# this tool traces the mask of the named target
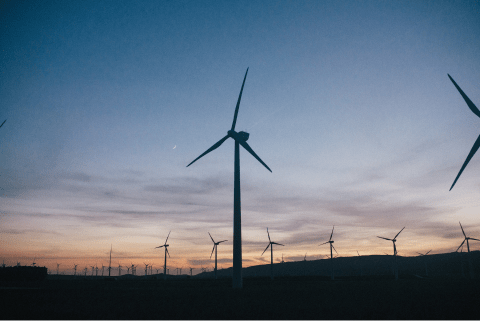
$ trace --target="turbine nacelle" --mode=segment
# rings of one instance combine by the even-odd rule
[[[231,137],[236,140],[245,142],[247,141],[249,137],[249,133],[247,133],[243,131],[237,132],[233,130],[229,130],[227,134],[228,134],[229,137]]]

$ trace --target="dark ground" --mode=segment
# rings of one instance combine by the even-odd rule
[[[108,281],[100,279],[47,279],[37,283],[5,284],[0,289],[0,309],[2,319],[476,319],[480,319],[480,281],[460,278],[435,278],[429,279],[405,278],[395,281],[390,277],[346,278],[332,281],[325,277],[279,277],[272,282],[269,278],[245,278],[243,290],[232,290],[231,279],[221,279],[217,281],[210,279],[180,279],[167,281],[147,279]]]

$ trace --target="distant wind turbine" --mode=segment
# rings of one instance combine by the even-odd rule
[[[79,265],[75,264],[74,265],[74,276],[76,276],[77,266]]]
[[[271,273],[271,277],[272,281],[274,279],[273,266],[273,244],[278,245],[284,246],[284,245],[279,243],[273,242],[271,240],[269,235],[268,228],[267,229],[267,233],[269,241],[269,243],[265,249],[262,253],[262,257],[263,255],[270,246],[271,252],[271,263],[270,267]]]
[[[450,189],[451,191],[454,186],[465,168],[480,146],[480,135],[475,142],[459,172],[454,181]],[[465,101],[468,106],[473,113],[480,117],[480,111],[461,89],[449,74],[448,75],[448,76]]]
[[[118,265],[118,275],[121,276],[121,269],[122,267],[120,263]]]
[[[171,232],[171,230],[168,235],[164,244],[164,245],[156,247],[156,248],[160,248],[164,247],[165,249],[164,267],[164,278],[166,281],[167,275],[167,253],[170,258],[170,256],[168,251],[168,247],[169,245],[167,243],[169,236]]]
[[[108,275],[110,278],[111,274],[111,258],[113,245],[111,243],[110,257],[108,271]]]
[[[334,247],[333,245],[334,241],[332,239],[334,230],[334,226],[333,226],[330,238],[328,239],[330,240],[321,244],[320,245],[320,246],[328,243],[330,244],[330,250],[331,256],[330,254],[331,270],[331,279],[334,280],[334,271],[333,258],[333,253],[332,248],[338,255],[338,253]]]
[[[416,253],[420,255],[418,256],[423,256],[424,258],[423,257],[425,268],[425,274],[428,278],[428,273],[427,260],[426,256],[432,251],[430,250],[424,254],[417,252]]]
[[[145,263],[144,262],[145,268],[145,276],[147,276],[148,268],[149,265]]]
[[[457,249],[456,252],[458,252],[458,251],[464,244],[466,241],[467,247],[468,257],[470,274],[470,278],[472,279],[474,278],[474,274],[473,265],[471,259],[469,244],[469,240],[471,240],[480,241],[479,239],[471,238],[472,237],[467,237],[460,222],[459,223],[462,230],[463,236],[464,234],[464,239],[461,244]]]
[[[394,256],[394,272],[395,280],[398,280],[398,273],[397,256],[397,252],[398,254],[396,247],[396,239],[401,232],[402,232],[405,227],[401,229],[393,239],[390,239],[378,236],[376,237],[383,239],[388,240],[393,242]]]
[[[189,164],[187,166],[189,166],[202,157],[221,146],[226,139],[233,138],[235,142],[234,178],[234,225],[233,232],[234,236],[233,245],[233,288],[242,288],[242,257],[241,234],[241,206],[240,183],[240,144],[245,149],[264,166],[271,172],[270,168],[265,164],[247,143],[249,137],[248,133],[242,131],[238,132],[235,131],[235,127],[240,103],[244,86],[248,71],[248,68],[247,68],[237,102],[232,125],[226,136],[225,136]]]
[[[212,257],[214,251],[215,253],[215,264],[214,275],[215,281],[217,278],[217,248],[218,244],[223,243],[221,242],[225,242],[228,240],[218,241],[220,242],[215,242],[213,238],[209,232],[208,233],[209,235],[213,243],[214,243],[210,258]]]

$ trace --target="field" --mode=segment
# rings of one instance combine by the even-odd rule
[[[479,280],[469,280],[462,278],[405,278],[395,281],[388,277],[342,278],[332,281],[328,278],[319,276],[279,277],[273,281],[266,277],[245,278],[243,290],[232,290],[230,278],[216,280],[210,279],[187,278],[167,281],[146,278],[109,280],[83,278],[55,279],[51,277],[37,283],[26,283],[0,287],[2,319],[480,319],[480,301]]]

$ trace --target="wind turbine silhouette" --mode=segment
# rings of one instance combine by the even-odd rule
[[[432,251],[430,250],[424,254],[417,252],[415,252],[419,254],[419,256],[423,256],[424,257],[423,261],[424,259],[425,269],[425,274],[428,278],[428,274],[427,261],[426,256]]]
[[[217,278],[217,248],[218,244],[219,244],[228,240],[218,241],[220,242],[215,242],[213,238],[209,232],[208,233],[209,235],[213,243],[214,243],[210,258],[212,257],[214,250],[215,252],[215,266],[214,273],[215,281]]]
[[[110,278],[111,274],[111,258],[113,245],[111,243],[110,257],[108,271],[108,275]]]
[[[401,229],[393,239],[390,239],[378,236],[376,237],[383,239],[388,240],[393,242],[394,254],[394,272],[395,280],[398,280],[398,273],[397,258],[396,241],[396,239],[401,232],[402,232],[405,227]]]
[[[168,251],[168,247],[169,245],[167,243],[169,236],[171,232],[171,230],[168,235],[164,244],[164,245],[156,247],[156,248],[160,248],[164,247],[165,249],[164,269],[164,278],[166,281],[167,275],[167,253],[170,258],[170,256]]]
[[[147,276],[148,268],[149,264],[144,263],[145,267],[145,276]]]
[[[473,146],[464,163],[461,168],[450,189],[451,190],[454,186],[465,168],[480,146],[480,135],[475,142]],[[480,117],[480,111],[461,89],[449,74],[447,74],[450,79],[461,95],[467,104],[471,111],[479,117]]]
[[[269,241],[269,243],[264,251],[263,251],[261,256],[263,256],[263,255],[270,246],[271,252],[271,269],[270,267],[271,273],[271,277],[272,281],[274,279],[273,268],[273,244],[278,245],[284,246],[284,245],[279,243],[273,242],[271,240],[269,235],[268,228],[267,229],[267,233]]]
[[[331,256],[330,254],[331,270],[331,279],[334,280],[334,274],[333,257],[333,253],[332,249],[335,250],[338,256],[338,253],[334,247],[333,245],[334,241],[332,239],[334,230],[334,226],[333,226],[330,238],[328,239],[330,240],[321,244],[320,245],[320,246],[328,243],[330,244],[330,248]]]
[[[233,138],[235,142],[234,178],[234,225],[233,232],[234,236],[233,245],[233,288],[242,288],[242,257],[241,234],[241,206],[240,183],[240,145],[250,153],[255,158],[271,172],[271,169],[266,165],[246,142],[250,135],[244,131],[236,132],[235,127],[240,103],[244,86],[248,71],[248,68],[247,68],[237,102],[233,120],[231,128],[225,136],[189,164],[187,166],[189,166],[202,157],[221,146],[226,139]]]
[[[74,265],[74,276],[76,276],[77,266],[79,265],[75,264]]]
[[[464,245],[465,241],[467,245],[467,249],[468,255],[467,253],[469,260],[469,264],[470,276],[473,280],[474,276],[474,274],[473,265],[471,259],[469,244],[469,240],[471,240],[480,241],[479,239],[471,238],[472,237],[467,237],[460,222],[459,223],[461,227],[464,238],[464,239],[460,246],[457,248],[456,252],[458,252],[458,250]]]

